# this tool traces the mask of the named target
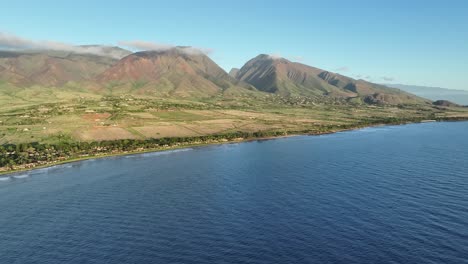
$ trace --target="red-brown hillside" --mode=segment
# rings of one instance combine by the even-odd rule
[[[124,58],[96,78],[99,83],[104,84],[112,84],[115,89],[126,89],[131,88],[145,91],[146,92],[166,93],[172,95],[184,96],[199,95],[206,96],[222,92],[230,87],[234,86],[237,81],[229,75],[206,55],[191,49],[179,47],[162,51],[147,51],[134,53]]]

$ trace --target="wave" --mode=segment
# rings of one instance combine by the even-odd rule
[[[74,166],[70,164],[63,164],[61,165],[57,165],[47,168],[49,170],[57,170],[71,168]]]
[[[0,177],[0,181],[8,181],[12,178],[9,177]]]
[[[25,175],[16,175],[12,177],[16,179],[22,179],[27,178],[30,176],[27,174],[23,174]]]
[[[167,150],[165,151],[151,152],[139,154],[129,155],[130,156],[125,156],[125,158],[132,158],[145,157],[149,157],[165,155],[173,154],[174,153],[185,152],[193,150],[193,148],[182,148],[184,149]]]

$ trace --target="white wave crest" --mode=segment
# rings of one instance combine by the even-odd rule
[[[29,175],[27,174],[23,174],[25,175],[17,175],[13,176],[14,178],[19,179],[23,179],[29,177]]]

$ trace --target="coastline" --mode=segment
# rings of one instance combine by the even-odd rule
[[[0,178],[19,173],[48,168],[52,168],[57,166],[85,161],[92,160],[116,157],[120,157],[136,155],[148,153],[153,153],[169,151],[180,149],[185,149],[195,147],[200,147],[238,143],[243,143],[248,142],[286,138],[300,136],[316,136],[333,134],[341,132],[352,131],[373,127],[392,126],[397,126],[413,124],[422,124],[432,122],[466,122],[468,119],[448,119],[444,120],[423,120],[416,122],[386,123],[373,124],[364,126],[358,126],[350,128],[336,129],[328,131],[312,133],[302,133],[286,132],[286,135],[244,138],[239,138],[232,140],[197,143],[193,144],[189,143],[166,147],[160,148],[150,148],[142,150],[132,151],[128,151],[117,153],[112,153],[82,157],[73,158],[60,161],[54,161],[47,164],[24,168],[2,171],[0,171]]]

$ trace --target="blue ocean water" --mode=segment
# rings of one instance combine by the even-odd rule
[[[294,263],[468,263],[468,122],[435,123],[380,127],[320,136],[306,136],[214,146],[87,161],[12,175],[0,178],[0,263]]]

